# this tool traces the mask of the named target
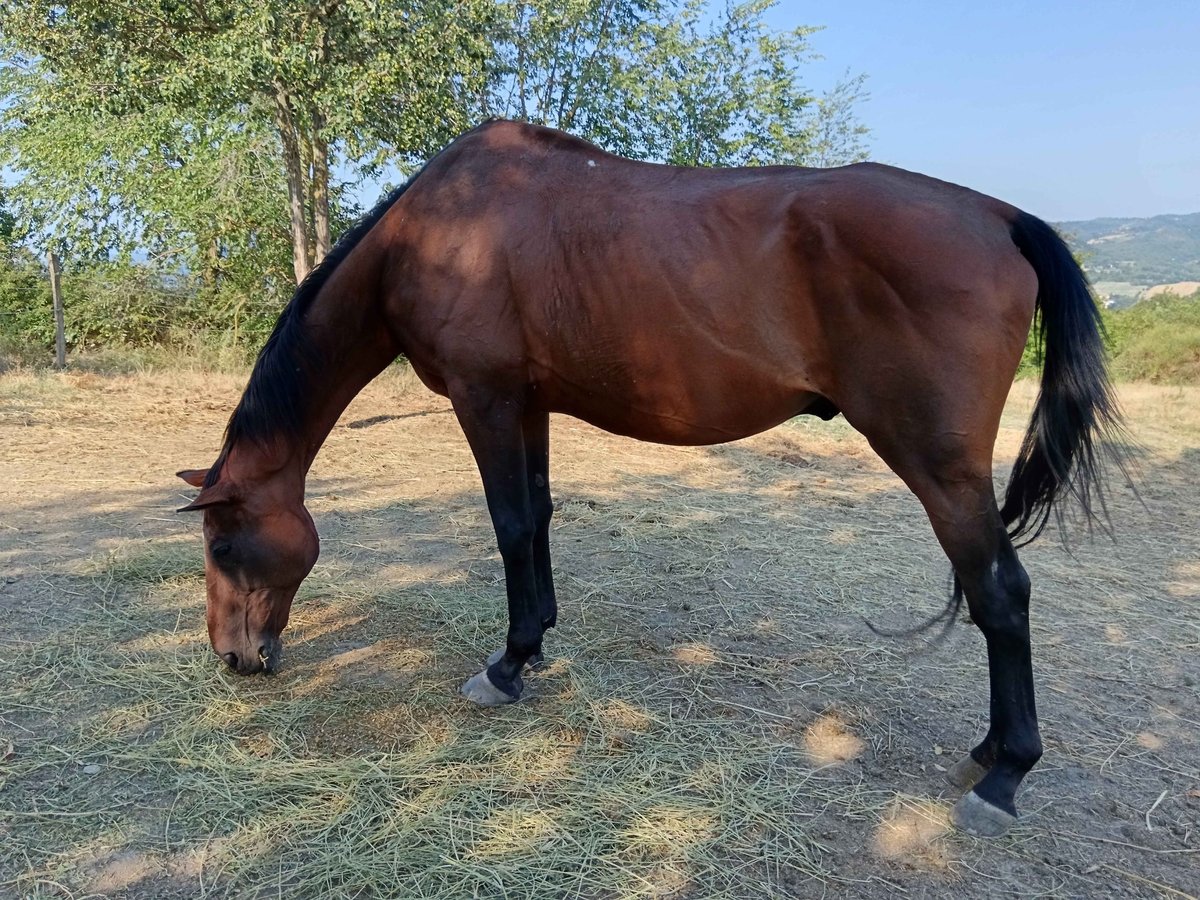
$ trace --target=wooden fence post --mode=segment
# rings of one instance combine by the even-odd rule
[[[57,255],[52,249],[49,253],[49,270],[52,294],[56,336],[56,353],[55,368],[61,370],[65,368],[65,320],[60,281],[61,271]]]

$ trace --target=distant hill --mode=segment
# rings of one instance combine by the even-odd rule
[[[1178,215],[1162,215],[1149,218],[1104,218],[1056,223],[1057,227],[1067,236],[1074,250],[1083,257],[1084,266],[1100,294],[1110,297],[1120,305],[1128,304],[1141,291],[1153,285],[1200,280],[1200,213]]]

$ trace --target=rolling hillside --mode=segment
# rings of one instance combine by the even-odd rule
[[[1131,301],[1142,290],[1154,285],[1200,280],[1200,213],[1180,215],[1162,215],[1149,218],[1101,218],[1083,221],[1060,222],[1056,225],[1068,238],[1076,252],[1083,257],[1085,267],[1101,295],[1111,297],[1120,304]]]

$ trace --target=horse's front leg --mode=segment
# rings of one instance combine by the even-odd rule
[[[521,670],[530,658],[540,654],[543,631],[533,551],[536,528],[528,480],[525,440],[523,435],[524,397],[519,393],[467,387],[450,391],[452,403],[480,470],[485,493],[505,571],[509,618],[506,646],[502,654],[464,684],[462,693],[480,705],[493,706],[517,701],[522,690]]]
[[[522,422],[527,478],[534,522],[533,559],[540,618],[544,630],[556,626],[557,608],[549,545],[549,531],[554,509],[549,484],[549,413],[543,410],[527,409]],[[543,653],[539,651],[527,660],[526,666],[536,669],[544,663]],[[507,649],[502,647],[488,657],[488,666],[501,659]]]

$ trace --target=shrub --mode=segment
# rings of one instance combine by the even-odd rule
[[[290,285],[276,287],[268,282],[245,286],[227,278],[216,291],[202,286],[198,280],[181,275],[165,275],[145,266],[126,263],[100,263],[62,275],[67,345],[74,352],[112,348],[147,348],[185,343],[195,349],[198,334],[222,347],[235,346],[240,357],[244,348],[262,345],[292,289]],[[7,356],[37,356],[54,348],[54,323],[49,279],[45,266],[28,252],[0,249],[0,341]]]
[[[54,345],[54,328],[50,290],[47,277],[30,254],[0,245],[0,335],[9,348],[24,343]]]
[[[1106,329],[1113,376],[1123,380],[1145,380],[1168,384],[1200,383],[1200,293],[1188,297],[1162,295],[1119,310],[1102,309],[1102,319]],[[1040,371],[1031,332],[1018,371],[1018,377],[1036,377]]]
[[[191,292],[183,279],[173,282],[136,265],[101,264],[78,273],[65,273],[62,277],[67,345],[73,349],[113,346],[147,346],[161,341],[171,325],[186,325],[194,316]],[[46,270],[27,254],[11,255],[0,268],[0,331],[10,343],[17,341],[47,349],[53,346],[55,336],[51,294]]]

